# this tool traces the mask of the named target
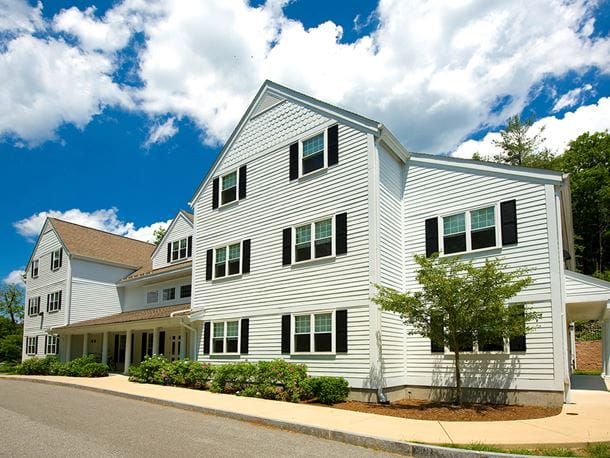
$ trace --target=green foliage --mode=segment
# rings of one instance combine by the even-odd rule
[[[96,361],[95,357],[92,354],[84,357],[79,358],[63,363],[57,362],[52,365],[50,369],[50,374],[54,375],[76,377],[103,377],[108,375],[109,369],[107,365]]]
[[[12,323],[17,324],[23,320],[24,308],[24,301],[25,293],[23,288],[16,284],[5,284],[0,287],[0,316],[8,317]]]
[[[578,321],[574,322],[574,327],[576,340],[580,341],[584,341],[601,340],[602,336],[602,323],[599,321],[592,320],[590,321]]]
[[[505,448],[478,443],[471,444],[442,444],[444,447],[495,453],[505,453],[515,455],[529,455],[538,456],[561,457],[576,457],[581,456],[595,458],[606,458],[610,457],[610,445],[607,443],[588,444],[585,450],[573,448]]]
[[[51,375],[52,371],[52,367],[58,364],[58,360],[56,356],[47,356],[43,358],[34,357],[24,360],[20,365],[16,366],[16,373],[23,375]]]
[[[317,398],[321,403],[329,405],[345,401],[349,394],[349,385],[346,379],[342,377],[331,377],[324,376],[320,377],[311,377],[306,380],[306,390],[311,396]]]
[[[486,259],[482,265],[476,266],[470,261],[463,261],[458,257],[434,257],[414,256],[419,267],[416,278],[423,289],[413,293],[401,293],[389,288],[377,286],[379,293],[373,300],[385,310],[398,313],[405,323],[412,326],[411,333],[430,338],[435,343],[448,347],[454,354],[456,386],[456,403],[461,403],[461,383],[459,357],[462,348],[469,348],[475,339],[480,347],[486,344],[496,342],[500,338],[508,338],[521,335],[531,329],[529,323],[537,321],[540,317],[539,313],[528,310],[522,304],[506,307],[507,301],[533,282],[523,269],[509,269],[497,260]]]
[[[130,382],[131,381],[142,383],[160,384],[161,385],[169,384],[169,371],[170,363],[163,355],[154,355],[152,356],[146,356],[144,361],[137,365],[130,366],[128,374]]]
[[[227,364],[216,367],[214,377],[211,384],[210,390],[214,392],[225,393],[235,393],[241,391],[252,384],[256,371],[256,365],[248,362],[241,362],[233,364]]]
[[[137,365],[130,366],[129,371],[129,380],[134,382],[166,385],[183,386],[198,389],[206,389],[214,373],[214,369],[210,364],[187,360],[181,360],[170,362],[164,356],[158,355],[153,356],[146,356],[144,361]]]
[[[22,343],[23,339],[21,331],[15,334],[10,334],[0,338],[0,361],[16,362],[20,361],[21,357],[22,349]]]
[[[303,384],[307,377],[307,365],[290,363],[281,359],[271,361],[261,361],[256,364],[256,375],[254,383],[261,394],[261,397],[293,402],[297,402],[304,397],[305,391]],[[282,389],[277,391],[278,386]]]
[[[153,233],[154,239],[152,242],[156,245],[160,244],[167,230],[167,228],[163,226],[158,227],[160,228],[155,229]]]
[[[601,375],[602,371],[600,370],[573,370],[572,373],[572,375]]]
[[[0,363],[0,373],[9,374],[16,374],[17,364],[16,364],[12,362],[4,362]]]

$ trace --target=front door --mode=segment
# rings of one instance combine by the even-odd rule
[[[173,334],[171,335],[170,336],[170,346],[169,357],[170,361],[174,361],[179,359],[180,357],[181,341],[181,336],[178,334]]]

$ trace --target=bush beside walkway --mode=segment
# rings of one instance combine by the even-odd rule
[[[97,362],[93,355],[86,356],[62,363],[54,356],[47,356],[43,358],[32,357],[26,360],[14,367],[14,372],[20,375],[52,375],[76,377],[101,377],[108,376],[109,371],[109,367],[105,364]]]

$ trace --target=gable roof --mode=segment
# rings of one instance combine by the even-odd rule
[[[194,223],[194,215],[191,213],[184,210],[179,210],[167,228],[163,237],[155,247],[150,257],[148,264],[146,264],[150,266],[148,270],[152,270],[152,259],[157,253],[161,248],[165,246],[166,238],[168,237],[176,223],[179,218],[184,218],[187,222],[192,227]]]
[[[53,218],[48,218],[49,223],[53,226],[58,236],[68,252],[74,256],[92,259],[137,269],[146,264],[155,248],[155,245],[104,231]]]
[[[177,271],[188,270],[192,268],[192,260],[189,260],[177,263],[155,269],[152,268],[152,262],[148,262],[136,271],[130,274],[120,281],[122,283],[127,282],[131,280],[146,278],[158,275]]]

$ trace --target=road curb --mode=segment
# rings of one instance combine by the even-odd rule
[[[108,389],[52,380],[38,379],[1,375],[0,379],[44,384],[68,387],[161,405],[189,411],[193,411],[277,428],[283,430],[300,433],[316,437],[398,454],[417,457],[431,457],[454,458],[474,457],[481,458],[496,458],[521,457],[532,458],[532,455],[522,455],[466,450],[416,443],[391,440],[375,436],[363,435],[340,430],[327,429],[309,425],[278,420],[214,408],[200,406],[118,391]]]

